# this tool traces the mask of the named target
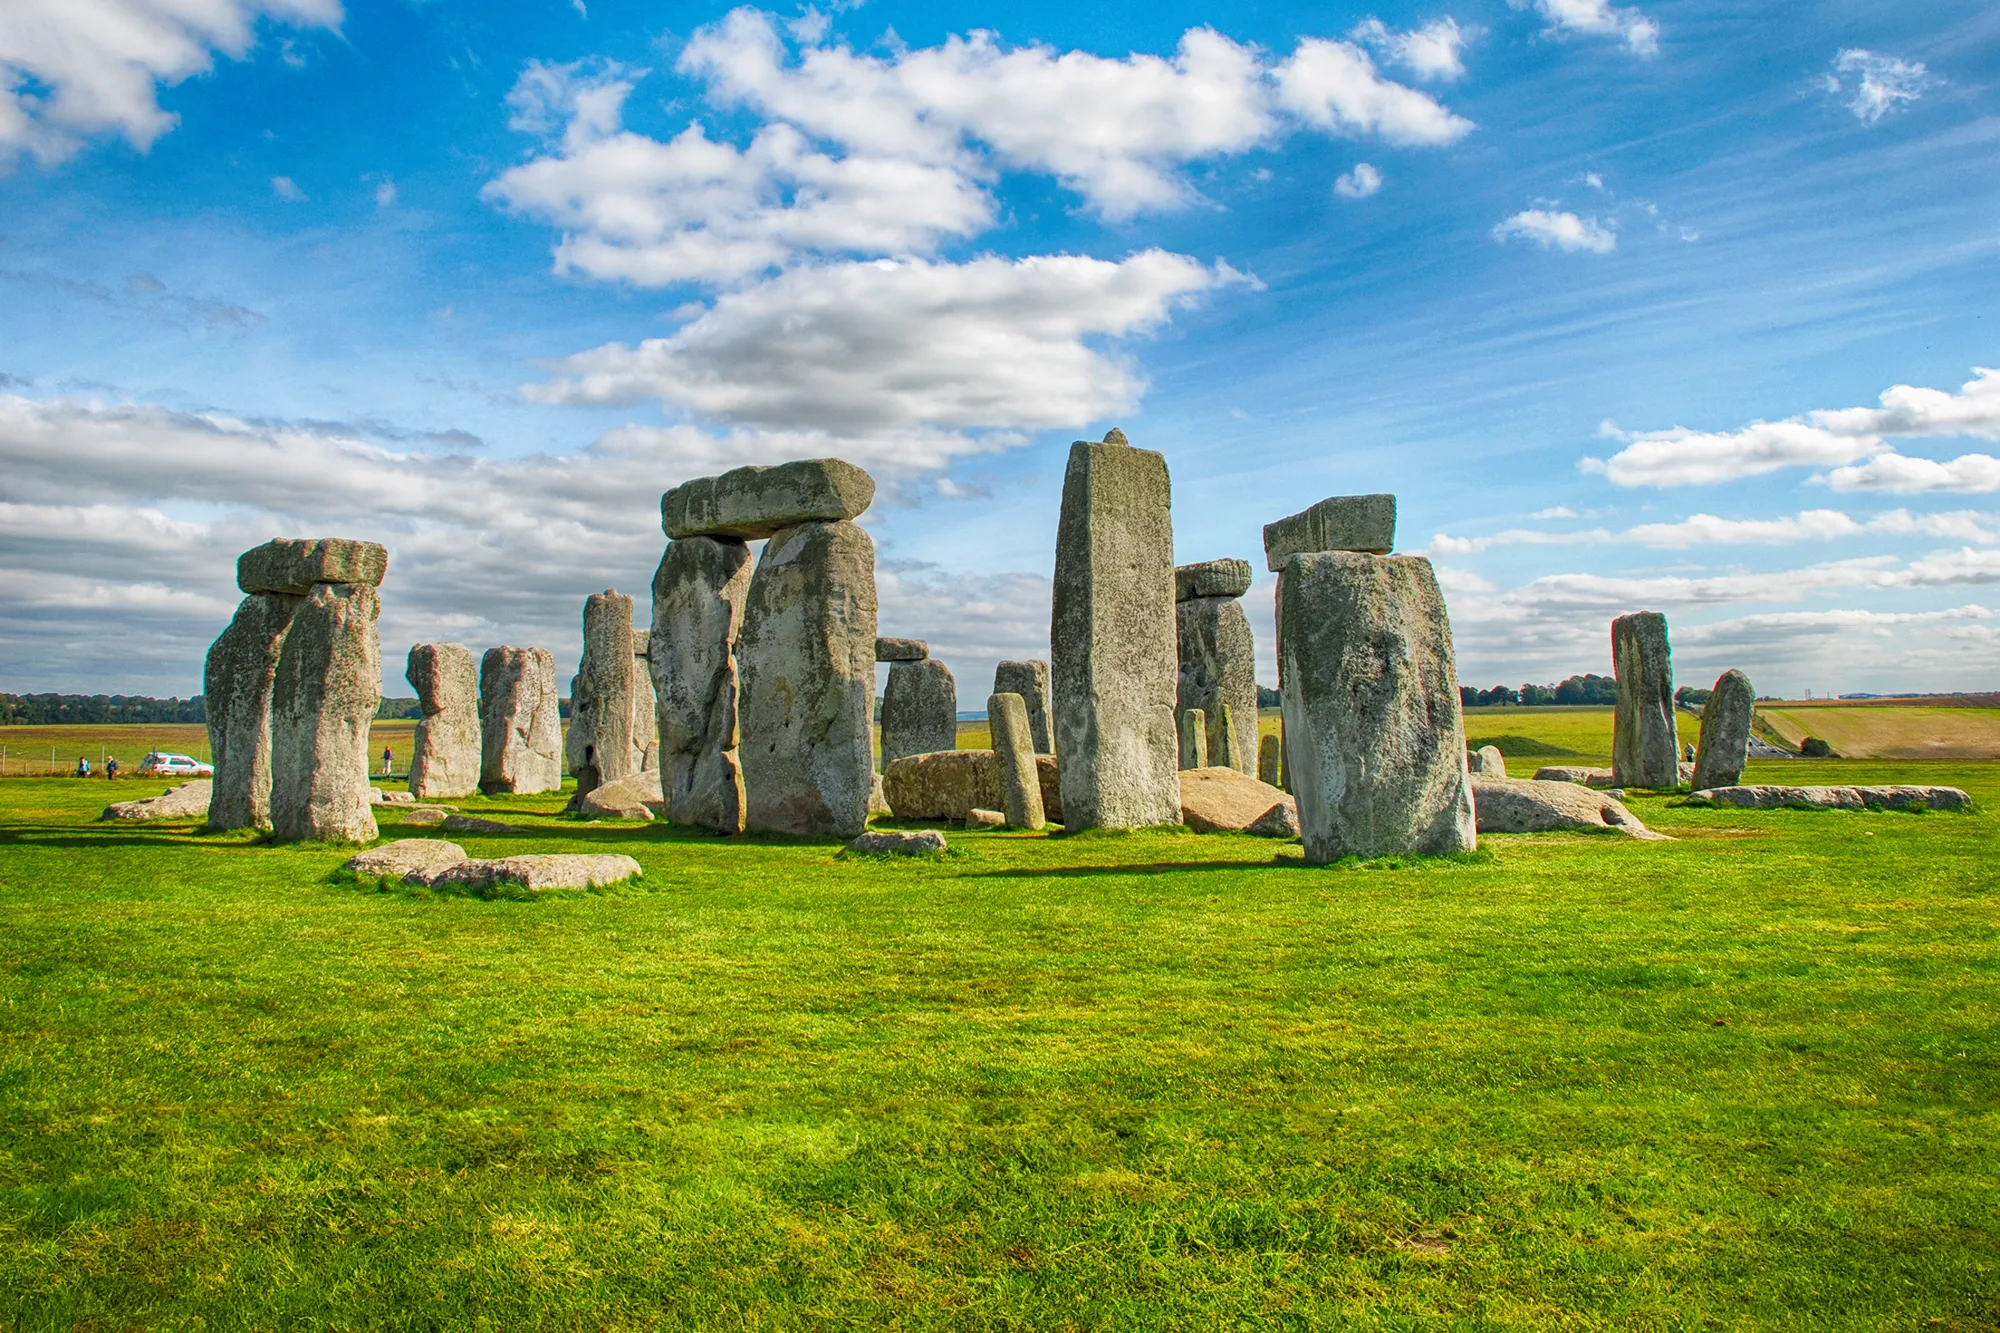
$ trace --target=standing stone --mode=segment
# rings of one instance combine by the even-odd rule
[[[571,724],[565,747],[567,766],[576,779],[576,794],[579,799],[597,786],[618,781],[640,770],[644,744],[635,721],[636,661],[633,655],[632,599],[611,589],[587,597],[583,614],[583,650],[571,695]]]
[[[1050,727],[1049,676],[1048,662],[1039,660],[1003,661],[996,666],[993,694],[1011,693],[1020,696],[1025,704],[1035,752],[1039,754],[1054,754]]]
[[[650,671],[650,631],[634,629],[632,637],[634,662],[634,701],[633,710],[634,748],[641,771],[650,771],[658,768],[657,698]]]
[[[1441,855],[1475,849],[1476,824],[1448,618],[1432,567],[1424,558],[1337,552],[1294,555],[1284,570],[1283,609],[1286,625],[1282,684],[1287,780],[1297,800],[1307,862],[1325,864],[1346,856]]]
[[[881,751],[883,768],[896,759],[909,755],[950,750],[957,748],[957,700],[954,676],[942,662],[928,658],[920,660],[895,660],[890,667],[884,693],[881,720]]]
[[[415,644],[407,655],[406,676],[419,698],[423,716],[416,730],[408,784],[410,792],[419,800],[470,795],[478,789],[482,759],[478,665],[470,649],[459,643]]]
[[[482,733],[481,791],[488,794],[530,794],[560,789],[562,778],[562,736],[554,661],[547,649],[504,647],[491,648],[482,659],[480,673],[480,706]]]
[[[872,722],[877,608],[872,543],[865,531],[848,521],[806,523],[777,533],[766,545],[749,584],[737,654],[740,681],[740,752],[745,795],[745,826],[748,830],[855,837],[865,829],[872,775]]]
[[[1113,429],[1101,444],[1077,441],[1069,456],[1058,530],[1051,624],[1054,730],[1065,824],[1068,829],[1152,827],[1180,822],[1175,710],[1176,666],[1170,484],[1163,455],[1129,446],[1122,432]]]
[[[254,593],[243,599],[230,623],[208,652],[204,675],[204,692],[214,776],[207,821],[211,829],[270,828],[272,690],[282,647],[300,598],[286,594]]]
[[[1261,737],[1258,752],[1258,779],[1268,785],[1281,788],[1280,780],[1282,776],[1280,759],[1281,743],[1278,734],[1269,734]]]
[[[317,584],[300,600],[285,639],[273,685],[271,821],[274,835],[286,840],[372,842],[379,832],[370,807],[370,727],[380,703],[379,597],[369,584]]]
[[[1679,784],[1679,746],[1674,711],[1672,667],[1666,620],[1660,613],[1638,612],[1614,619],[1611,632],[1616,688],[1612,755],[1614,785],[1669,789]]]
[[[1476,775],[1507,777],[1504,756],[1497,746],[1487,745],[1469,754],[1469,771]]]
[[[988,699],[988,711],[994,756],[999,767],[1004,811],[1009,827],[1038,832],[1047,825],[1039,775],[1025,701],[1018,694],[996,693]]]
[[[1195,707],[1180,711],[1178,730],[1178,768],[1183,771],[1208,767],[1207,726],[1204,711]]]
[[[1254,638],[1239,599],[1252,583],[1249,562],[1231,559],[1205,562],[1177,568],[1177,710],[1201,709],[1206,720],[1206,750],[1211,763],[1249,773],[1257,745],[1257,691]]]
[[[668,820],[729,835],[742,831],[744,795],[738,752],[738,671],[735,653],[752,572],[750,552],[742,540],[696,536],[670,541],[653,580],[653,629],[648,660],[657,702],[661,778]]]
[[[1747,761],[1755,698],[1752,684],[1742,672],[1731,669],[1718,678],[1703,711],[1699,743],[1691,785],[1693,791],[1738,785]]]

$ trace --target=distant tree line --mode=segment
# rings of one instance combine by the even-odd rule
[[[1616,700],[1615,678],[1588,673],[1567,678],[1558,683],[1542,685],[1529,683],[1516,687],[1497,685],[1483,690],[1469,686],[1460,686],[1461,706],[1567,706],[1612,705]]]
[[[146,723],[202,723],[206,721],[205,701],[200,695],[186,700],[176,697],[161,699],[144,696],[60,694],[0,694],[0,725],[32,725]]]

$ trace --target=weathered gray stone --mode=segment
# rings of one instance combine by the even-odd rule
[[[1694,791],[1688,798],[1689,804],[1755,809],[1790,808],[1812,810],[1955,810],[1971,805],[1969,794],[1955,787],[1895,784],[1870,786],[1815,786],[1739,785]]]
[[[881,713],[881,754],[884,768],[899,757],[957,748],[957,700],[954,676],[943,663],[934,659],[893,661],[887,674]]]
[[[636,685],[638,665],[633,653],[633,599],[611,589],[587,597],[583,613],[583,650],[572,686],[570,727],[565,740],[565,763],[576,780],[576,797],[580,798],[602,783],[618,781],[642,768],[645,747],[634,713],[639,700]]]
[[[520,827],[500,821],[474,816],[453,813],[445,816],[439,823],[445,830],[465,833],[506,834],[524,832]]]
[[[1497,746],[1487,745],[1469,754],[1469,769],[1473,774],[1503,777],[1507,776],[1504,756]]]
[[[1051,626],[1054,731],[1068,829],[1168,826],[1179,822],[1171,512],[1168,470],[1161,454],[1131,447],[1116,429],[1100,444],[1076,441],[1069,456],[1058,530]]]
[[[1178,768],[1183,771],[1208,767],[1207,719],[1204,710],[1197,708],[1185,708],[1178,713]]]
[[[481,660],[480,701],[482,728],[482,762],[480,790],[487,793],[529,794],[560,789],[562,777],[562,736],[553,656],[545,649],[502,646],[490,649]]]
[[[378,587],[386,574],[387,550],[377,543],[347,539],[276,539],[242,554],[238,562],[238,585],[246,593],[284,593],[304,596],[315,584],[358,584]]]
[[[101,821],[141,821],[175,819],[201,819],[207,817],[210,811],[214,785],[211,779],[198,779],[170,789],[162,795],[111,803],[100,816]]]
[[[346,869],[358,875],[404,877],[416,872],[438,870],[470,859],[464,848],[445,840],[428,838],[395,840],[360,853],[346,863]]]
[[[1349,855],[1452,854],[1476,848],[1476,827],[1449,623],[1431,564],[1423,558],[1337,552],[1295,555],[1284,569],[1285,658],[1282,685],[1287,777],[1298,806],[1308,863],[1328,863]]]
[[[750,552],[741,540],[689,536],[669,543],[653,582],[653,620],[649,664],[657,700],[660,774],[670,822],[734,835],[743,828],[744,793],[738,753],[738,671],[735,652],[752,573]]]
[[[1257,777],[1261,782],[1281,789],[1281,745],[1279,735],[1269,734],[1261,737],[1258,748]]]
[[[430,805],[412,807],[399,811],[398,826],[420,827],[441,825],[453,812],[449,807]]]
[[[634,748],[640,757],[639,766],[641,770],[658,770],[659,764],[657,718],[657,698],[650,674],[650,631],[635,629],[633,633],[634,678],[633,735]]]
[[[1247,832],[1262,836],[1289,838],[1299,836],[1295,799],[1271,786],[1228,766],[1212,766],[1180,772],[1182,822],[1197,832]]]
[[[1180,566],[1175,569],[1176,601],[1184,602],[1194,598],[1240,598],[1250,589],[1253,575],[1249,562],[1239,559],[1226,558]]]
[[[1258,742],[1258,699],[1254,639],[1240,600],[1224,597],[1196,597],[1179,602],[1176,608],[1177,646],[1177,709],[1199,709],[1205,714],[1206,752],[1210,763],[1249,773]],[[1225,737],[1225,725],[1234,734]]]
[[[968,830],[1003,829],[1008,823],[1003,811],[975,808],[968,811],[964,823]]]
[[[879,816],[892,814],[893,810],[888,801],[881,773],[877,773],[872,776],[869,800],[869,816],[871,820]]]
[[[251,594],[242,601],[229,625],[208,652],[204,675],[207,727],[214,770],[214,794],[208,809],[208,825],[214,829],[270,828],[270,821],[272,689],[283,643],[300,599],[288,594]]]
[[[916,639],[884,637],[877,637],[875,644],[876,661],[881,662],[916,662],[925,660],[929,655],[928,642]]]
[[[754,540],[773,536],[783,529],[806,523],[852,520],[866,510],[874,495],[873,479],[863,469],[839,459],[817,459],[770,466],[741,467],[716,477],[696,479],[670,490],[662,498],[662,524],[669,538],[704,536]]]
[[[1014,828],[1032,831],[1043,829],[1046,823],[1039,773],[1025,701],[1017,694],[997,693],[989,697],[987,708],[993,751],[999,772],[1003,808],[1007,823]]]
[[[1568,782],[1508,779],[1502,775],[1474,773],[1472,777],[1479,833],[1532,833],[1564,830],[1611,828],[1638,839],[1662,840],[1666,836],[1647,829],[1616,797]]]
[[[1035,753],[1045,755],[1054,754],[1050,717],[1048,662],[1039,660],[1003,661],[997,664],[992,694],[1017,694],[1024,700]]]
[[[862,529],[848,522],[812,522],[781,531],[766,546],[749,584],[737,654],[740,677],[740,748],[745,797],[745,827],[751,830],[853,837],[865,830],[872,771],[872,717],[877,609],[872,541]]]
[[[1000,766],[992,749],[947,751],[906,757],[895,762],[882,776],[883,792],[893,814],[900,819],[940,819],[962,821],[970,808],[1005,808]],[[1045,819],[1058,823],[1063,821],[1057,762],[1053,756],[1037,755],[1035,761]]]
[[[1331,497],[1299,513],[1266,525],[1263,534],[1268,570],[1275,572],[1284,570],[1292,554],[1346,551],[1386,554],[1393,549],[1396,517],[1396,497],[1390,493]]]
[[[1739,783],[1748,758],[1755,699],[1754,688],[1742,671],[1728,670],[1718,678],[1702,713],[1700,739],[1691,781],[1696,790],[1734,786]]]
[[[587,819],[614,819],[649,821],[665,814],[667,807],[663,794],[659,772],[655,770],[642,770],[615,781],[600,784],[588,793],[570,803],[569,811]]]
[[[418,697],[424,714],[416,729],[408,783],[410,793],[418,799],[469,795],[477,791],[482,761],[478,663],[469,648],[456,642],[413,645],[407,657],[406,676]]]
[[[1675,717],[1673,674],[1665,616],[1652,612],[1639,612],[1616,618],[1610,627],[1616,683],[1612,764],[1615,785],[1667,789],[1677,785],[1680,759]]]
[[[370,728],[380,701],[379,597],[372,585],[316,583],[295,610],[273,682],[271,822],[275,836],[291,841],[373,842],[379,834],[369,801]]]
[[[468,859],[435,871],[419,871],[404,877],[437,888],[456,890],[483,897],[509,893],[532,894],[551,891],[578,891],[614,885],[640,876],[644,871],[630,856],[605,854],[532,854],[495,859]]]
[[[942,833],[934,830],[910,831],[896,831],[886,830],[862,834],[847,845],[845,851],[861,855],[935,855],[946,851],[946,841]]]

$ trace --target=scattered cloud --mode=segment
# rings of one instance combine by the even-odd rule
[[[1658,53],[1659,24],[1636,8],[1617,8],[1605,0],[1508,0],[1514,9],[1531,9],[1545,20],[1548,32],[1555,35],[1580,34],[1615,38],[1635,54],[1652,55]]]
[[[1369,163],[1363,162],[1357,164],[1353,169],[1337,178],[1334,187],[1335,192],[1342,197],[1350,199],[1364,199],[1376,194],[1382,188],[1383,180],[1380,171]]]
[[[1349,35],[1353,40],[1381,54],[1388,63],[1401,66],[1421,81],[1454,81],[1464,75],[1463,53],[1473,32],[1461,27],[1448,15],[1412,30],[1398,31],[1371,17],[1356,26]]]
[[[1875,54],[1863,49],[1841,50],[1833,61],[1834,73],[1826,76],[1824,83],[1827,91],[1841,98],[1854,116],[1865,124],[1874,125],[1898,106],[1918,100],[1926,90],[1942,82],[1921,63]]]
[[[307,197],[303,190],[288,176],[272,176],[271,183],[274,192],[279,198],[289,202],[304,202]]]
[[[398,198],[398,191],[394,181],[383,177],[375,186],[373,197],[378,208],[386,209],[394,206]]]
[[[1975,367],[1973,378],[1956,393],[1898,384],[1880,394],[1880,406],[1816,411],[1774,422],[1759,421],[1734,432],[1702,432],[1681,428],[1626,434],[1609,422],[1600,431],[1626,441],[1626,447],[1608,460],[1584,459],[1583,470],[1604,475],[1619,486],[1672,486],[1721,482],[1797,466],[1836,467],[1827,482],[1839,490],[1988,490],[1990,460],[1983,454],[1925,468],[1925,460],[1904,460],[1875,469],[1847,467],[1858,460],[1893,453],[1889,438],[1973,436],[2000,439],[2000,371]]]
[[[1616,231],[1595,217],[1583,218],[1572,212],[1529,208],[1495,225],[1492,233],[1496,240],[1504,242],[1517,237],[1536,241],[1546,249],[1558,249],[1568,252],[1587,251],[1600,254],[1610,253],[1616,246]]]
[[[1566,506],[1556,506],[1531,513],[1528,518],[1535,521],[1562,519],[1573,519],[1578,517],[1577,513]]]
[[[1862,464],[1835,468],[1825,476],[1826,484],[1836,491],[1897,493],[1942,492],[1978,493],[2000,490],[2000,459],[1981,452],[1941,461],[1884,452]]]
[[[1834,540],[1869,535],[1924,535],[1984,544],[2000,544],[2000,517],[1969,511],[1917,516],[1899,508],[1863,521],[1836,510],[1818,509],[1772,519],[1728,519],[1702,513],[1670,523],[1641,524],[1619,531],[1601,528],[1563,532],[1534,529],[1510,529],[1483,537],[1459,538],[1440,533],[1433,538],[1429,552],[1448,557],[1475,554],[1497,547],[1524,545],[1594,545],[1627,544],[1662,549],[1679,549],[1715,545],[1787,545],[1805,541]],[[1567,510],[1550,516],[1574,517]]]
[[[117,133],[142,152],[173,127],[177,118],[158,106],[157,89],[211,70],[215,51],[240,60],[254,44],[257,26],[263,19],[304,27],[336,28],[344,17],[338,0],[94,0],[86,5],[14,1],[0,6],[0,169],[29,155],[50,166],[75,154],[89,137]]]

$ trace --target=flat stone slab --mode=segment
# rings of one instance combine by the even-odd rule
[[[308,593],[313,585],[345,583],[379,586],[386,574],[387,552],[381,544],[359,540],[322,538],[318,539],[275,539],[240,555],[237,570],[238,587],[245,593]]]
[[[659,769],[638,772],[595,788],[573,802],[573,811],[584,818],[647,821],[664,816],[666,803]]]
[[[875,641],[875,657],[878,662],[911,662],[927,660],[928,655],[928,641],[906,638],[877,637]]]
[[[969,810],[1004,807],[1001,769],[992,749],[967,749],[906,756],[889,765],[882,775],[883,791],[893,814],[899,819],[964,821]],[[1062,810],[1056,757],[1037,754],[1036,764],[1046,820],[1062,823]]]
[[[534,893],[553,891],[578,891],[617,884],[642,875],[642,867],[630,856],[610,854],[528,854],[496,859],[468,859],[427,874],[423,882],[434,888],[455,888],[482,895],[505,889],[516,889]]]
[[[1509,779],[1503,775],[1474,772],[1471,776],[1478,833],[1531,833],[1583,829],[1612,829],[1637,839],[1666,840],[1667,836],[1648,829],[1620,801],[1607,792],[1596,791],[1570,781]]]
[[[405,791],[386,791],[382,788],[370,785],[370,803],[378,805],[410,805],[416,802],[415,794]]]
[[[947,849],[944,834],[934,830],[912,831],[874,831],[861,835],[848,844],[844,851],[866,855],[882,854],[918,856],[940,853]]]
[[[1970,807],[1971,799],[1967,793],[1955,787],[1894,784],[1869,786],[1807,786],[1741,785],[1700,790],[1688,796],[1688,804],[1755,809],[1786,808],[1820,810],[1950,810]]]
[[[1269,837],[1292,838],[1300,835],[1295,799],[1281,790],[1230,767],[1213,766],[1180,771],[1182,822],[1199,833],[1226,832],[1246,832]]]
[[[1571,766],[1545,766],[1536,770],[1533,780],[1575,783],[1601,789],[1618,787],[1614,770],[1610,768]],[[1684,785],[1692,778],[1695,764],[1683,762],[1677,765],[1678,781]]]
[[[661,504],[663,529],[670,538],[709,536],[756,540],[805,522],[853,520],[868,508],[876,488],[867,471],[840,459],[816,459],[771,466],[745,466],[715,477],[695,479],[664,493]]]
[[[1252,582],[1252,568],[1247,560],[1225,558],[1180,566],[1175,569],[1176,601],[1183,602],[1198,597],[1238,598],[1248,592]]]
[[[975,808],[968,811],[964,822],[967,830],[1004,829],[1007,823],[1004,813],[996,810]]]
[[[346,869],[360,875],[379,876],[407,876],[415,872],[436,871],[468,860],[468,853],[457,844],[439,839],[421,838],[393,841],[360,853],[346,863]]]
[[[449,808],[434,806],[416,806],[407,808],[400,812],[399,826],[421,827],[441,825],[453,813]]]
[[[1355,551],[1383,555],[1393,550],[1396,518],[1396,497],[1391,494],[1330,497],[1301,512],[1266,525],[1263,532],[1268,571],[1281,572],[1292,555],[1333,551]]]
[[[523,831],[516,826],[499,821],[458,814],[447,814],[439,823],[445,830],[470,833],[511,833]]]
[[[138,821],[172,819],[207,818],[214,783],[209,779],[199,779],[171,789],[162,795],[113,803],[106,808],[99,819],[105,821]]]

